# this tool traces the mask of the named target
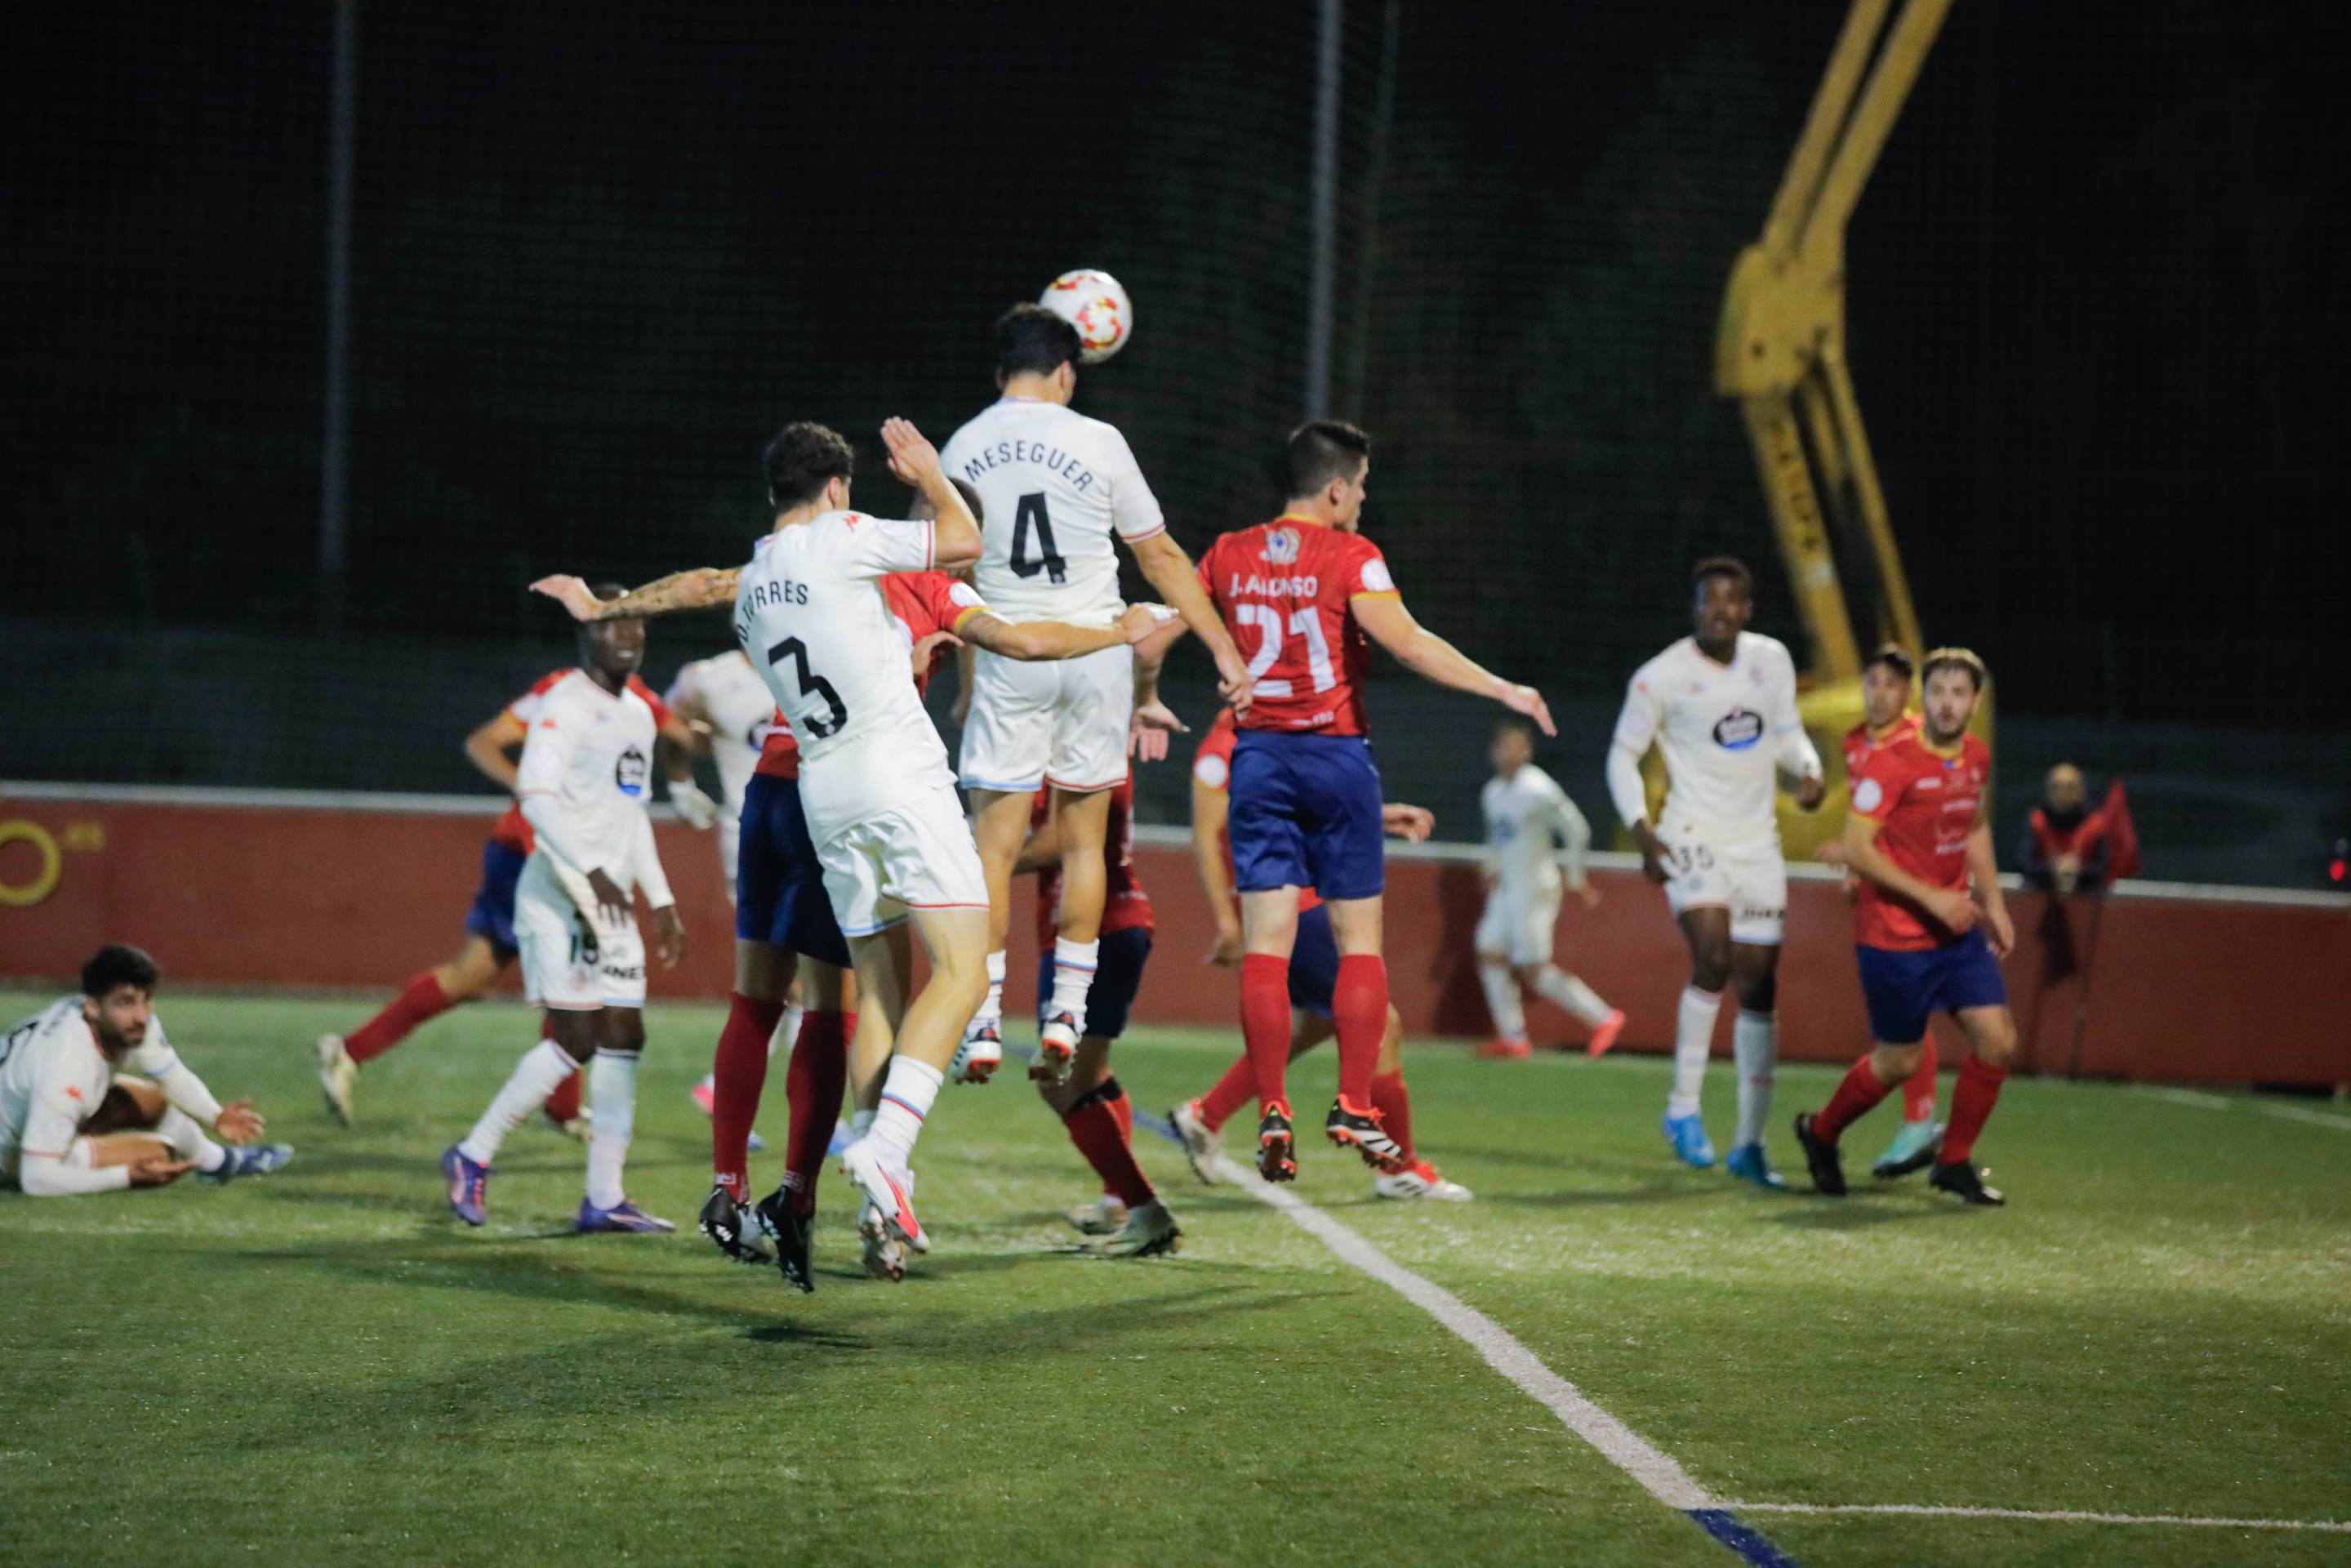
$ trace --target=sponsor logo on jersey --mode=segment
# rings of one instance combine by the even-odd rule
[[[1764,731],[1764,721],[1760,715],[1743,708],[1734,708],[1717,722],[1712,731],[1714,739],[1726,749],[1744,750],[1756,745]]]
[[[1269,530],[1264,538],[1263,558],[1271,565],[1285,566],[1294,563],[1299,558],[1301,546],[1301,537],[1295,528],[1277,528]]]
[[[632,745],[622,751],[616,759],[614,767],[615,784],[622,794],[632,799],[643,796],[648,775],[648,758],[643,751]]]

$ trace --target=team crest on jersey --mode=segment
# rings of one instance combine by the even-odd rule
[[[1718,744],[1729,750],[1743,750],[1755,745],[1763,734],[1764,725],[1761,716],[1743,708],[1734,708],[1719,720],[1713,730],[1713,736]]]
[[[622,752],[615,761],[614,774],[616,786],[623,795],[635,799],[643,795],[648,771],[648,762],[645,752],[632,745]]]
[[[1271,565],[1287,565],[1295,562],[1301,554],[1301,540],[1298,530],[1287,527],[1270,529],[1265,538],[1263,557]]]

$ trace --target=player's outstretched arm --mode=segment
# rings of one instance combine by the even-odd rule
[[[893,417],[881,429],[892,472],[903,482],[920,492],[930,509],[933,521],[933,566],[953,573],[977,562],[981,554],[980,528],[958,489],[944,473],[935,447],[906,419]]]
[[[1419,624],[1398,598],[1384,594],[1359,594],[1351,601],[1354,616],[1369,634],[1407,668],[1437,684],[1490,699],[1534,721],[1546,737],[1558,733],[1541,696],[1533,687],[1513,684],[1484,669],[1441,637]]]
[[[967,617],[956,633],[967,642],[1007,658],[1030,662],[1066,660],[1138,642],[1157,627],[1162,612],[1159,607],[1140,604],[1129,607],[1119,622],[1107,628],[1090,628],[1052,622],[1009,622],[988,612]]]
[[[651,617],[686,611],[733,605],[741,568],[705,568],[674,572],[608,601],[598,599],[580,577],[556,574],[532,582],[531,591],[556,600],[579,622],[589,622],[622,618]]]
[[[1193,562],[1170,535],[1163,532],[1129,544],[1140,570],[1190,630],[1200,636],[1217,664],[1220,693],[1238,713],[1248,711],[1252,685],[1245,663],[1198,577]]]
[[[1952,932],[1963,932],[1975,923],[1975,906],[1966,890],[1938,887],[1900,868],[1876,842],[1884,823],[1879,820],[1856,813],[1847,818],[1844,839],[1849,869],[1855,873],[1913,902]]]

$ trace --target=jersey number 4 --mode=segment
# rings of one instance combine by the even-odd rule
[[[767,653],[771,666],[780,666],[788,658],[794,664],[799,690],[805,695],[821,698],[828,709],[822,718],[810,717],[803,726],[811,737],[821,738],[838,733],[847,720],[846,709],[836,690],[829,681],[811,671],[803,640],[791,636],[771,646]]]
[[[1234,606],[1233,614],[1237,622],[1259,628],[1261,642],[1248,665],[1254,696],[1284,697],[1294,695],[1294,683],[1288,679],[1265,679],[1264,674],[1280,656],[1285,634],[1284,620],[1277,607],[1244,602]],[[1336,676],[1319,612],[1311,606],[1299,608],[1289,617],[1288,627],[1306,640],[1311,692],[1325,692],[1336,685]]]
[[[1008,563],[1012,571],[1023,580],[1034,577],[1040,570],[1047,572],[1052,585],[1062,585],[1067,580],[1066,559],[1058,551],[1044,492],[1024,494],[1019,497]],[[1039,554],[1033,558],[1028,554],[1032,530]]]

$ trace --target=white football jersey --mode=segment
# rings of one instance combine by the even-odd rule
[[[82,1121],[97,1110],[118,1070],[159,1078],[179,1063],[158,1016],[151,1014],[144,1040],[118,1065],[108,1063],[82,1011],[83,998],[78,995],[62,999],[0,1035],[0,1174],[16,1176],[23,1155],[63,1157]]]
[[[799,743],[800,799],[813,841],[819,845],[860,820],[953,782],[946,753],[911,679],[905,626],[892,613],[879,579],[893,572],[930,570],[934,558],[934,526],[928,522],[883,519],[839,510],[763,538],[740,578],[734,622],[737,642],[761,675]]]
[[[739,651],[690,663],[682,668],[665,696],[673,708],[690,699],[697,702],[712,727],[712,756],[721,779],[723,804],[738,808],[775,714],[774,698],[747,656]]]
[[[657,904],[666,898],[657,862],[649,870],[642,862],[651,855],[646,813],[657,725],[649,703],[627,687],[614,696],[582,670],[572,670],[543,693],[528,730],[518,767],[516,795],[536,832],[536,843],[580,875],[601,867],[625,891],[643,881]]]
[[[1545,771],[1529,763],[1507,779],[1498,776],[1489,780],[1481,790],[1480,802],[1486,824],[1488,862],[1498,877],[1499,891],[1511,894],[1555,893],[1561,883],[1560,849],[1563,846],[1577,873],[1573,880],[1581,885],[1583,857],[1591,837],[1587,821],[1562,789]]]
[[[1730,664],[1719,665],[1700,651],[1694,638],[1684,637],[1642,666],[1633,676],[1613,742],[1637,758],[1655,741],[1663,755],[1671,783],[1661,820],[1704,829],[1728,841],[1778,837],[1774,804],[1775,772],[1782,747],[1792,734],[1801,735],[1793,662],[1785,645],[1769,636],[1741,632]]]
[[[1123,611],[1113,531],[1132,544],[1165,531],[1165,518],[1124,437],[1113,426],[1047,400],[1003,398],[956,432],[941,453],[945,472],[975,486],[983,501],[983,553],[972,574],[976,588],[997,613],[1010,621],[1050,620],[1093,627],[1111,625]]]

